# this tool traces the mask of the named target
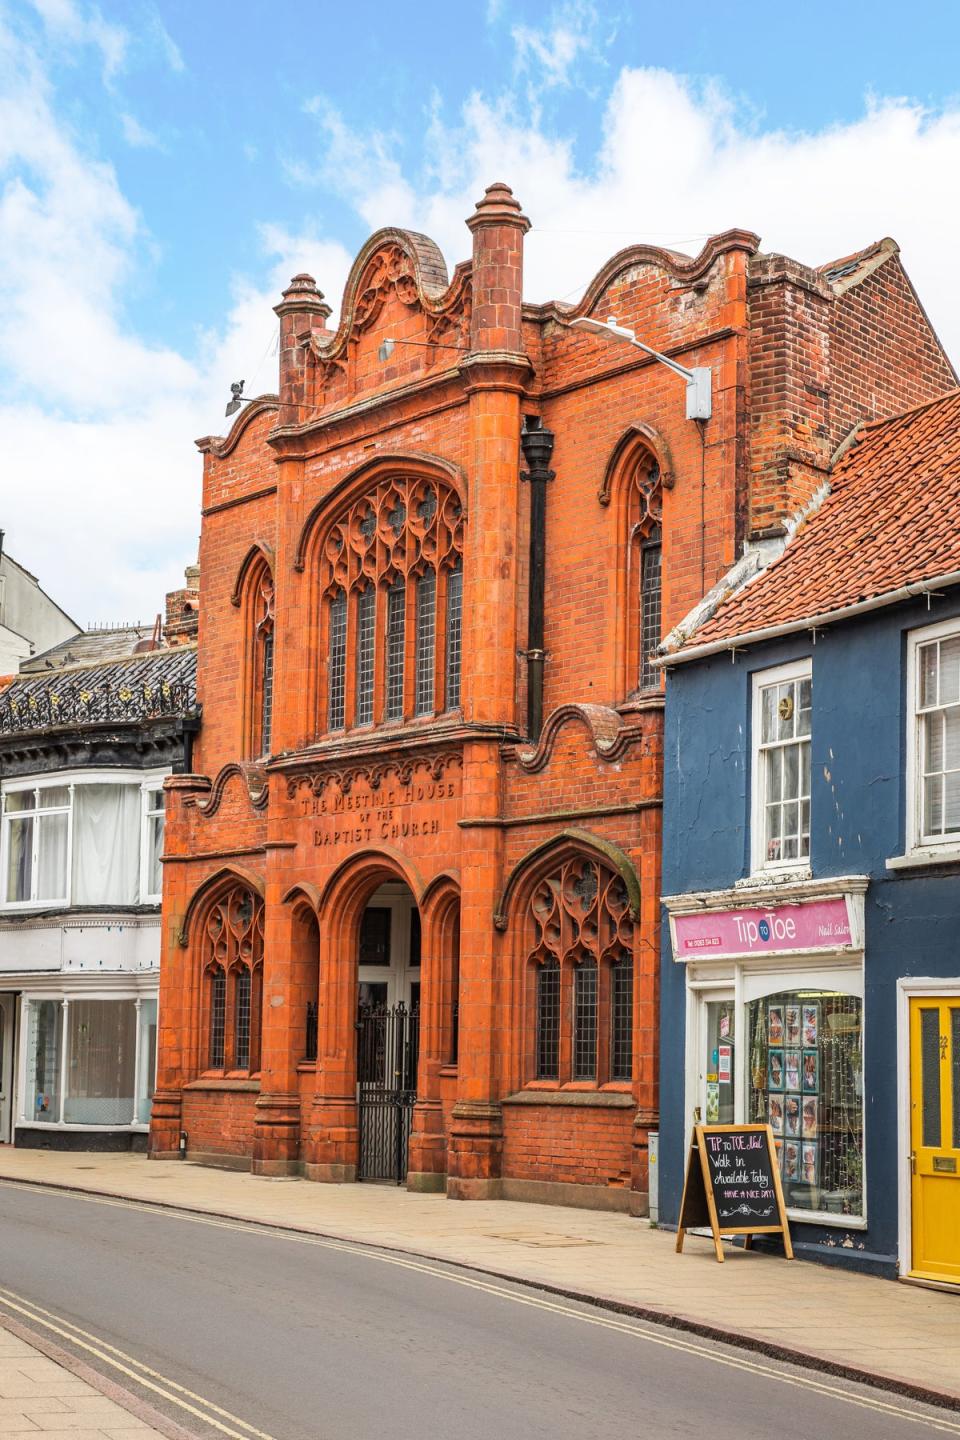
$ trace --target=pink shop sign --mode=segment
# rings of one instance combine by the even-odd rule
[[[674,916],[675,955],[677,959],[717,958],[791,951],[832,951],[853,945],[847,901],[841,897],[802,903]]]

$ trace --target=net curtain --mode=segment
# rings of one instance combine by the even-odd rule
[[[141,797],[139,788],[127,785],[95,784],[76,787],[74,795],[73,870],[73,903],[78,904],[136,904],[138,899],[140,863],[140,819]]]

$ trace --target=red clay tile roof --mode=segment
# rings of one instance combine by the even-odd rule
[[[730,597],[679,651],[737,638],[770,627],[822,616],[909,585],[960,571],[960,389],[892,419],[867,425],[837,465],[831,480],[831,491],[815,514],[800,527],[780,557],[744,588]]]

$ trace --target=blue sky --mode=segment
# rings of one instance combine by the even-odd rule
[[[192,438],[220,429],[228,379],[245,376],[249,392],[274,386],[272,305],[289,274],[309,267],[336,310],[350,259],[373,227],[396,222],[433,233],[451,265],[469,252],[463,220],[487,182],[511,183],[534,223],[527,247],[528,298],[575,298],[607,255],[636,239],[696,252],[706,235],[734,223],[758,230],[765,244],[815,264],[891,233],[947,346],[960,357],[960,298],[954,277],[960,165],[960,5],[942,3],[723,7],[572,3],[346,4],[194,0],[0,0],[0,417],[9,440],[0,471],[0,520],[10,549],[80,621],[152,616],[196,549],[200,464]]]

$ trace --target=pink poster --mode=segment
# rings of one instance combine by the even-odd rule
[[[801,903],[674,916],[676,959],[719,958],[783,951],[828,951],[851,946],[853,942],[846,898],[841,897]]]

